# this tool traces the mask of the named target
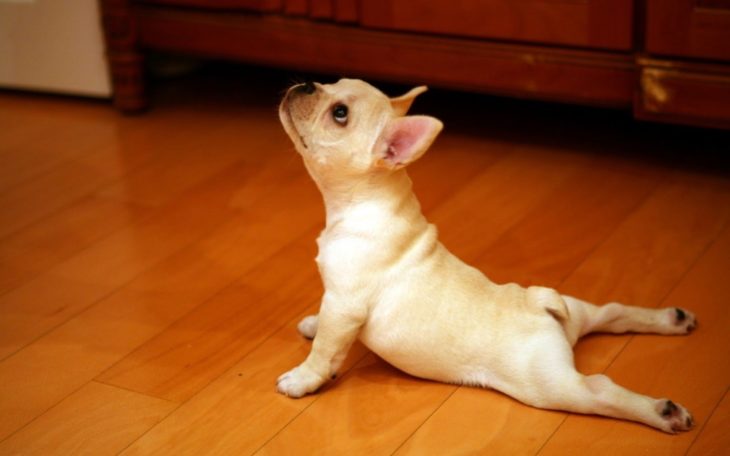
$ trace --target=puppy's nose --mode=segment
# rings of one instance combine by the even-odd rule
[[[310,81],[300,84],[294,89],[300,92],[309,95],[313,94],[315,92],[316,88],[314,84]]]

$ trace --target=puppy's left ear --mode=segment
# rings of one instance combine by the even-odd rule
[[[412,89],[405,94],[394,98],[390,98],[391,106],[397,116],[405,116],[410,108],[410,107],[417,96],[427,91],[428,90],[427,86],[419,86]]]
[[[376,151],[380,156],[377,161],[378,165],[391,169],[397,169],[405,166],[419,158],[427,150],[443,127],[442,122],[435,118],[427,116],[407,116],[393,118],[388,123],[381,134],[376,146]]]

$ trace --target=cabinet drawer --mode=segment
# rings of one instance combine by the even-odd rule
[[[483,38],[617,50],[630,50],[632,45],[633,0],[436,0],[425,2],[416,2],[409,0],[368,0],[361,2],[361,25],[372,27]]]
[[[210,9],[236,9],[257,11],[274,12],[282,10],[283,6],[283,0],[136,0],[135,3],[146,4],[151,4],[171,6],[192,7],[196,7]]]
[[[723,60],[730,60],[730,0],[647,0],[646,33],[646,48],[649,53],[661,55]]]

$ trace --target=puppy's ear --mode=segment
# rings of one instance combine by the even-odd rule
[[[421,94],[428,90],[427,86],[419,86],[412,89],[405,94],[394,98],[390,98],[391,106],[397,116],[405,116],[416,97]]]
[[[442,122],[432,117],[426,116],[407,116],[393,118],[388,123],[381,134],[376,147],[379,154],[378,165],[391,169],[397,169],[403,167],[419,158],[429,147],[443,127]]]

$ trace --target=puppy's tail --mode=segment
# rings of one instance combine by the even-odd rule
[[[529,302],[545,310],[559,321],[564,322],[569,319],[569,311],[567,305],[561,295],[553,289],[544,287],[532,286],[527,289],[527,298]]]

